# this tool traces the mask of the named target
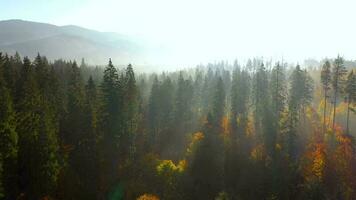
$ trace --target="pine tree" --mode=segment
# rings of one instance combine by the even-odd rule
[[[82,193],[80,197],[87,199],[97,199],[98,186],[99,178],[99,170],[98,166],[99,162],[98,153],[98,147],[97,120],[98,122],[97,109],[97,93],[96,86],[91,76],[90,76],[87,83],[85,87],[85,92],[84,113],[83,120],[84,124],[83,129],[83,138],[81,138],[81,145],[78,146],[78,153],[80,157],[80,167],[78,172],[81,182]]]
[[[288,100],[288,123],[287,127],[288,131],[288,140],[287,138],[288,154],[294,159],[296,155],[295,149],[296,150],[295,144],[296,134],[296,129],[298,125],[299,120],[302,114],[304,114],[305,107],[310,104],[312,99],[313,89],[313,83],[310,77],[307,72],[302,70],[298,64],[293,71],[290,77],[289,99]]]
[[[214,98],[213,100],[212,111],[213,123],[215,127],[217,127],[221,128],[221,121],[224,115],[225,107],[226,96],[225,95],[224,84],[221,77],[219,77],[218,80],[215,90]]]
[[[266,69],[263,63],[258,66],[256,73],[254,74],[253,81],[253,95],[252,100],[253,98],[254,112],[254,120],[256,133],[258,138],[260,139],[263,135],[263,123],[262,121],[265,114],[265,108],[268,108],[268,87],[269,89],[268,77]]]
[[[148,139],[150,145],[151,144],[157,144],[158,138],[159,138],[160,128],[160,121],[159,112],[160,114],[159,107],[160,109],[159,100],[159,96],[160,84],[158,80],[157,76],[154,76],[148,104],[148,117],[147,115],[148,121],[148,126],[150,131],[150,135]]]
[[[231,126],[233,137],[237,138],[237,133],[241,138],[245,133],[248,121],[248,105],[250,93],[250,77],[249,73],[245,69],[241,71],[240,68],[235,67],[232,77],[231,98]]]
[[[338,55],[338,56],[334,61],[334,63],[332,75],[332,86],[334,91],[333,108],[333,113],[332,130],[335,131],[336,114],[336,110],[337,98],[342,89],[344,82],[345,76],[347,72],[347,71],[344,65],[344,61],[343,58]]]
[[[330,89],[331,79],[331,65],[329,61],[327,61],[323,64],[321,74],[321,81],[324,92],[324,106],[323,123],[323,134],[325,134],[326,128],[326,109],[327,103],[328,93]]]
[[[23,82],[21,89],[22,96],[19,107],[19,125],[17,129],[19,133],[19,154],[20,188],[27,198],[32,199],[38,199],[47,196],[53,196],[56,187],[58,174],[60,169],[58,154],[57,129],[53,114],[46,103],[40,99],[42,99],[38,84],[35,78],[34,70],[28,58],[24,58],[24,63],[22,76]]]
[[[346,129],[346,133],[349,134],[349,120],[350,110],[355,111],[351,108],[351,104],[355,103],[356,101],[356,76],[353,71],[352,69],[348,75],[345,88],[345,92],[347,96],[347,118]]]
[[[224,161],[223,154],[224,156],[222,139],[219,136],[218,128],[214,128],[214,120],[212,116],[209,112],[206,121],[203,127],[204,138],[198,146],[191,164],[188,170],[189,175],[192,179],[194,185],[191,185],[192,191],[193,199],[214,199],[223,188],[224,165]]]
[[[1,55],[0,56],[0,156],[1,168],[0,185],[2,184],[0,191],[6,199],[15,199],[18,192],[17,181],[18,181],[17,172],[17,164],[18,142],[18,135],[16,129],[16,119],[15,112],[13,108],[13,102],[11,98],[9,90],[5,86],[5,80],[3,79],[3,75]]]
[[[121,93],[119,83],[119,78],[117,70],[113,65],[110,58],[108,66],[104,70],[103,80],[101,84],[101,95],[100,99],[101,103],[99,122],[99,125],[101,137],[100,145],[101,168],[101,196],[108,192],[109,187],[112,185],[117,177],[117,168],[119,164],[119,159],[124,159],[119,156],[119,149],[121,132],[120,127],[121,129],[120,109],[121,101],[120,97]]]
[[[173,119],[174,124],[172,128],[173,129],[172,134],[173,134],[171,140],[174,143],[171,143],[171,153],[173,157],[177,159],[179,157],[185,152],[186,135],[191,127],[192,111],[193,91],[193,87],[191,79],[184,79],[182,71],[179,73],[177,84],[177,89],[175,95],[173,115]]]
[[[124,91],[124,104],[125,112],[124,110],[125,115],[124,120],[125,125],[124,126],[124,132],[125,136],[123,137],[127,138],[127,142],[122,145],[126,145],[129,153],[130,158],[132,158],[135,152],[135,147],[134,143],[136,136],[137,127],[138,119],[138,89],[136,85],[136,81],[134,71],[131,64],[129,64],[126,70],[125,80]]]

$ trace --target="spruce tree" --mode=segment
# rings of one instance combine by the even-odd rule
[[[135,147],[134,143],[136,135],[137,126],[138,120],[138,88],[137,90],[135,75],[131,64],[130,63],[126,69],[126,71],[125,80],[123,88],[124,99],[123,103],[124,107],[124,121],[123,119],[124,127],[124,138],[122,144],[126,146],[126,150],[131,159],[135,152]]]
[[[22,76],[23,82],[21,91],[22,97],[19,103],[19,125],[17,129],[19,133],[19,154],[20,188],[26,198],[33,199],[43,198],[46,196],[53,196],[56,187],[58,175],[60,170],[58,154],[57,129],[53,114],[46,103],[47,102],[40,100],[43,98],[40,92],[38,84],[35,78],[34,70],[28,58],[24,58],[24,63]]]
[[[104,69],[103,79],[100,87],[101,91],[100,103],[101,107],[100,109],[99,126],[101,138],[100,141],[100,149],[101,164],[100,162],[101,170],[100,168],[101,174],[100,181],[102,184],[101,191],[102,195],[108,192],[110,186],[113,184],[117,177],[117,168],[119,164],[119,159],[123,159],[119,155],[120,152],[118,152],[120,143],[121,130],[120,117],[120,96],[119,78],[117,70],[112,63],[110,58],[108,66]]]
[[[5,81],[3,78],[2,62],[0,56],[0,156],[1,168],[0,185],[2,183],[1,192],[5,199],[15,199],[18,192],[18,188],[17,183],[18,179],[17,174],[17,164],[18,142],[18,134],[16,130],[16,117],[12,99],[10,95],[10,91],[5,86]]]
[[[149,136],[148,140],[150,145],[156,144],[159,138],[160,128],[160,123],[159,112],[160,114],[159,107],[160,109],[159,102],[159,96],[160,84],[156,75],[155,75],[153,79],[150,95],[148,102],[148,112],[147,116],[148,120]]]
[[[346,81],[345,92],[347,96],[346,98],[347,100],[347,116],[346,129],[346,133],[349,134],[349,120],[350,110],[354,111],[354,112],[356,111],[351,108],[351,104],[354,104],[356,101],[356,76],[353,71],[352,69],[349,74]]]
[[[188,174],[192,178],[193,185],[189,186],[192,190],[193,199],[214,199],[223,188],[224,166],[224,160],[223,143],[217,128],[215,128],[213,116],[209,112],[203,127],[202,131],[204,135],[203,139],[197,148],[190,166],[189,165]]]
[[[296,146],[295,142],[298,123],[300,119],[304,113],[306,105],[309,105],[312,99],[313,89],[313,83],[310,77],[307,72],[301,69],[298,64],[293,71],[290,77],[289,99],[288,100],[288,123],[287,127],[288,131],[287,145],[288,149],[288,155],[295,159],[296,153]]]
[[[97,195],[99,187],[99,170],[98,166],[99,162],[98,151],[98,131],[97,124],[98,120],[97,91],[96,86],[91,76],[90,76],[87,83],[85,87],[85,93],[84,112],[83,121],[84,125],[83,127],[84,131],[83,138],[81,138],[81,144],[78,148],[80,159],[80,167],[78,173],[80,177],[82,190],[81,198],[90,199],[96,199],[99,197]]]
[[[326,112],[327,100],[329,96],[328,93],[330,89],[331,79],[331,65],[329,61],[327,61],[323,64],[321,72],[321,81],[324,92],[324,101],[323,126],[323,134],[325,134],[326,128]]]
[[[226,97],[225,95],[224,84],[221,77],[219,77],[218,80],[215,90],[214,98],[213,100],[212,111],[213,123],[215,127],[221,128],[221,124],[223,116],[224,116]]]
[[[334,91],[333,104],[333,113],[332,130],[335,131],[336,115],[336,111],[337,99],[339,95],[339,94],[342,90],[344,84],[345,78],[347,71],[344,65],[344,61],[343,58],[338,55],[338,57],[334,60],[332,76],[332,86]]]

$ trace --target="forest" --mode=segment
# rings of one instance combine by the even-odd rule
[[[254,200],[323,200],[356,200],[356,151],[355,147],[356,125],[356,71],[340,56],[322,61],[320,66],[314,68],[289,64],[283,61],[271,62],[257,58],[251,59],[244,63],[223,61],[174,71],[160,72],[139,72],[131,65],[117,67],[109,57],[107,66],[89,66],[84,59],[80,62],[61,60],[49,61],[46,57],[39,54],[32,60],[17,53],[13,55],[2,53],[0,57],[0,199],[9,200],[105,200]]]

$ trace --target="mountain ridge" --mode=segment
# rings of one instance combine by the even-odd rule
[[[123,64],[131,63],[134,61],[141,64],[145,62],[145,45],[134,38],[121,34],[110,32],[103,32],[82,27],[75,25],[69,25],[59,26],[51,24],[39,22],[35,22],[18,19],[0,20],[0,51],[11,54],[17,52],[21,55],[26,56],[33,57],[40,53],[46,55],[49,60],[62,59],[79,60],[83,58],[90,64],[106,64],[108,58],[112,58]]]

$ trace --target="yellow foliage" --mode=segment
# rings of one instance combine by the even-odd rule
[[[186,166],[187,165],[186,160],[181,160],[177,165],[171,160],[163,160],[157,165],[156,169],[159,175],[160,174],[161,174],[168,171],[173,173],[176,172],[183,172],[185,170]]]
[[[253,160],[263,160],[264,154],[264,150],[263,145],[259,145],[254,148],[252,150],[250,155]]]
[[[336,114],[345,113],[347,109],[347,103],[343,102],[339,104],[336,108]]]
[[[227,136],[228,134],[229,136],[230,130],[229,124],[230,126],[229,119],[226,117],[228,116],[224,116],[221,121],[221,126],[223,130],[223,135]]]
[[[198,142],[202,140],[204,138],[204,134],[201,132],[197,132],[193,134],[192,133],[191,141],[187,149],[187,153],[188,155],[192,153],[194,150],[194,148]]]
[[[312,119],[313,115],[315,114],[313,108],[309,106],[307,107],[306,108],[306,115],[308,119]]]
[[[254,126],[253,123],[252,116],[249,116],[249,119],[247,123],[246,132],[246,136],[248,137],[252,137],[255,132]]]
[[[317,145],[316,151],[314,152],[313,153],[314,158],[312,167],[312,171],[314,175],[320,179],[322,178],[323,173],[325,166],[325,156],[324,147],[321,145]]]
[[[186,169],[187,165],[187,162],[184,158],[184,160],[180,160],[178,164],[178,168],[180,172],[182,172]]]
[[[321,180],[324,175],[324,173],[326,165],[326,148],[324,143],[317,143],[312,145],[312,147],[311,151],[308,151],[306,155],[306,160],[308,164],[304,167],[305,176],[306,180],[311,181],[316,178],[316,179]]]
[[[197,141],[203,139],[204,138],[204,134],[201,132],[196,132],[198,133],[194,133],[193,136],[193,141]]]
[[[141,195],[141,196],[136,199],[138,200],[159,200],[159,197],[156,196],[151,194],[143,194],[145,195]]]

